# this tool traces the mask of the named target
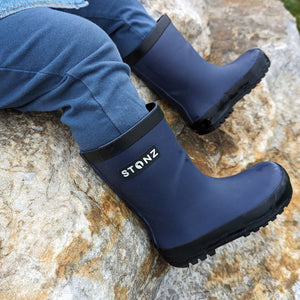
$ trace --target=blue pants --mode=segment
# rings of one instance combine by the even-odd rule
[[[133,50],[145,37],[152,30],[156,23],[146,12],[140,3],[136,0],[128,0],[124,1],[116,0],[90,0],[90,6],[79,10],[59,10],[47,8],[37,8],[27,9],[0,20],[0,108],[12,108],[22,111],[52,111],[62,109],[61,121],[70,127],[73,135],[81,150],[85,151],[92,150],[109,142],[129,129],[147,114],[143,100],[139,98],[138,94],[129,77],[130,69],[122,60],[121,56],[125,56]]]

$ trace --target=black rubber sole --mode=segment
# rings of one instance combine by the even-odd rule
[[[270,66],[270,60],[262,50],[260,50],[260,53],[255,63],[251,69],[236,83],[227,91],[217,104],[213,107],[207,112],[197,121],[189,126],[200,135],[209,133],[218,128],[233,111],[233,106],[254,88],[257,87],[256,86],[266,74]]]
[[[291,200],[292,194],[292,188],[288,174],[283,170],[284,174],[281,182],[272,195],[259,206],[239,217],[233,220],[197,239],[187,244],[169,249],[158,249],[159,252],[170,265],[177,267],[187,267],[191,264],[195,264],[199,262],[199,260],[205,260],[207,255],[214,256],[216,248],[217,248],[242,236],[246,237],[252,232],[256,232],[262,227],[268,225],[268,222],[276,219],[277,215],[282,213]]]

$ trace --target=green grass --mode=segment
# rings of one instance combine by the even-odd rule
[[[299,33],[300,31],[300,0],[281,0],[284,4],[287,10],[289,10],[291,14],[295,17],[296,17],[297,25]]]

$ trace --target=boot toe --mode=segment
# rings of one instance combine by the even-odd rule
[[[257,186],[256,191],[261,194],[261,203],[257,203],[257,205],[260,205],[266,209],[279,209],[283,206],[287,205],[291,197],[292,190],[288,174],[283,167],[276,163],[272,162],[263,162],[256,165],[249,169],[250,172],[255,172],[257,175],[256,181],[259,182],[255,185]]]
[[[284,168],[273,162],[267,161],[259,163],[244,171],[236,175],[221,179],[219,179],[221,183],[225,185],[225,187],[222,191],[226,198],[224,205],[224,212],[228,211],[228,215],[230,215],[232,210],[238,217],[243,215],[247,222],[254,218],[257,218],[265,214],[269,214],[270,210],[277,208],[288,199],[287,195],[290,185],[290,180]]]
[[[282,213],[285,206],[287,206],[292,196],[292,188],[286,171],[278,164],[271,162],[262,162],[236,175],[230,177],[215,179],[216,181],[212,183],[216,191],[214,196],[207,203],[214,201],[218,205],[205,212],[210,214],[209,223],[213,222],[215,227],[197,238],[185,244],[169,249],[159,249],[160,252],[171,265],[179,267],[186,267],[190,263],[197,263],[199,259],[204,260],[208,254],[214,254],[216,248],[242,236],[247,236],[252,232],[256,232],[259,228],[267,225],[269,221],[274,220],[278,214]],[[198,221],[201,227],[209,225],[199,219]],[[213,199],[215,196],[219,200]],[[197,227],[196,222],[193,226]],[[201,209],[205,210],[206,206]],[[222,186],[226,186],[225,190]]]
[[[213,73],[213,77],[218,84],[218,88],[214,90],[211,86],[207,85],[209,92],[207,92],[210,105],[206,107],[206,112],[199,117],[200,114],[194,117],[194,119],[198,119],[190,126],[199,134],[206,134],[218,128],[233,111],[233,107],[236,103],[253,89],[261,80],[265,75],[270,65],[270,61],[264,52],[258,48],[253,48],[243,54],[233,62],[224,66],[216,66],[212,67]],[[195,107],[193,111],[197,111]]]
[[[242,54],[234,61],[230,64],[234,64],[236,63],[245,65],[245,68],[244,66],[243,70],[245,73],[253,66],[260,55],[264,54],[264,53],[261,49],[257,48],[252,48]]]

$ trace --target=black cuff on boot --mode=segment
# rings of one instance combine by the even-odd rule
[[[171,22],[170,18],[165,14],[159,18],[155,27],[145,39],[136,49],[123,59],[124,62],[131,66],[135,65],[155,44],[164,32],[165,30]]]
[[[152,102],[145,105],[149,112],[146,116],[133,127],[129,130],[111,142],[93,151],[87,152],[81,152],[80,155],[89,163],[94,163],[102,161],[113,157],[117,155],[122,152],[135,143],[141,138],[145,135],[163,119],[164,115],[161,109],[157,103]]]

